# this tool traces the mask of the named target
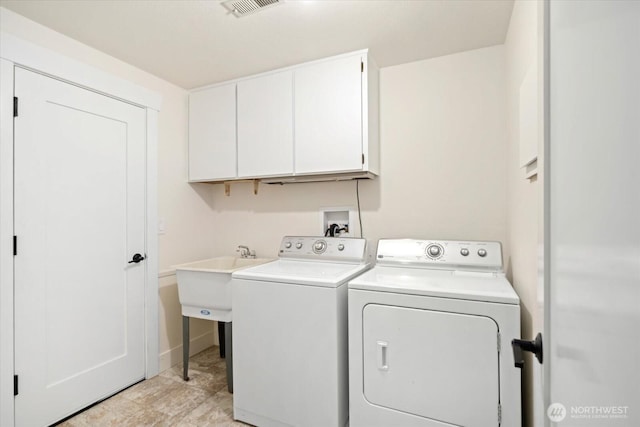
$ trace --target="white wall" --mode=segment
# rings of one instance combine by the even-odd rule
[[[172,265],[195,259],[209,257],[212,243],[209,236],[213,235],[213,225],[210,219],[210,208],[208,204],[212,187],[204,184],[192,185],[186,184],[187,134],[187,92],[181,88],[58,33],[8,10],[0,7],[0,28],[5,32],[85,63],[159,93],[163,100],[158,122],[158,184],[159,218],[165,220],[167,233],[159,237],[160,271],[167,269]],[[180,325],[180,313],[175,276],[160,279],[160,317],[159,321],[160,335],[159,350],[162,356],[160,370],[167,368],[169,354],[181,354],[178,347],[182,341]],[[213,343],[213,323],[204,321],[195,321],[192,327],[191,337],[207,335],[206,343]],[[173,348],[173,353],[168,352]]]
[[[380,84],[381,177],[370,181],[360,181],[360,193],[364,234],[366,238],[399,237],[493,240],[505,242],[507,234],[506,201],[506,151],[504,47],[497,46],[381,69]],[[212,199],[214,236],[214,254],[230,253],[240,243],[256,249],[259,256],[275,256],[280,240],[284,234],[317,235],[322,233],[319,208],[329,206],[356,206],[356,181],[343,182],[277,185],[261,185],[258,195],[254,197],[250,183],[232,184],[230,197],[225,197],[222,185],[215,185]]]
[[[503,46],[496,46],[382,69],[380,83],[381,177],[375,180],[360,182],[363,229],[366,238],[395,237],[494,240],[503,242],[507,258],[507,154],[505,70],[505,51]],[[244,183],[232,184],[231,196],[225,197],[222,185],[186,184],[187,124],[187,93],[178,87],[1,8],[1,24],[3,30],[158,92],[164,99],[159,118],[159,218],[165,222],[166,234],[160,236],[160,270],[166,270],[175,264],[233,252],[238,244],[245,244],[257,250],[259,256],[274,256],[280,240],[284,234],[321,235],[319,208],[329,206],[356,206],[356,181],[344,182],[278,185],[261,185],[258,196],[253,195],[251,184]],[[174,276],[169,275],[160,281],[160,331],[161,369],[180,359],[180,313]],[[214,329],[209,322],[194,322],[192,336],[204,335]]]
[[[508,242],[510,255],[507,261],[508,275],[521,299],[522,335],[524,339],[533,339],[537,333],[543,331],[543,302],[542,283],[539,276],[543,230],[542,201],[543,151],[542,90],[543,83],[542,65],[542,3],[535,1],[515,1],[505,45],[506,54],[508,148],[507,178],[508,186]],[[537,97],[527,98],[525,102],[534,103],[532,110],[538,112],[537,124],[538,156],[538,176],[531,179],[525,179],[525,169],[519,166],[520,134],[520,115],[529,113],[520,110],[520,89],[526,74],[530,69],[538,83]],[[542,395],[541,371],[540,364],[528,353],[523,373],[523,413],[525,426],[543,425],[544,411],[540,408]]]

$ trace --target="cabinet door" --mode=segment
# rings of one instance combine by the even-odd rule
[[[361,56],[358,55],[317,63],[302,67],[296,70],[294,75],[295,83],[295,172],[302,174],[362,170],[362,87]]]
[[[238,121],[238,176],[243,177],[254,177],[293,174],[293,83],[291,70],[239,82],[237,95]]]
[[[191,93],[189,97],[189,181],[206,181],[236,178],[236,87],[235,83]]]

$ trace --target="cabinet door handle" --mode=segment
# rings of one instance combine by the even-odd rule
[[[388,370],[387,357],[387,353],[388,343],[384,341],[377,341],[378,363],[378,369],[381,370],[386,371]]]

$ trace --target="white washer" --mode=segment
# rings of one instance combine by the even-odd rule
[[[521,405],[520,370],[514,367],[511,340],[520,337],[520,319],[519,298],[503,274],[501,247],[498,242],[476,242],[381,239],[378,245],[376,267],[349,282],[349,358],[350,380],[350,427],[393,426],[467,426],[521,426]]]
[[[279,260],[233,273],[232,295],[234,378],[234,418],[257,426],[293,426],[344,427],[348,420],[348,367],[347,282],[370,267],[366,262],[366,240],[351,238],[285,237],[280,245]]]

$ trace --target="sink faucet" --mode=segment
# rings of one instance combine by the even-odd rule
[[[243,245],[239,245],[236,250],[236,252],[239,252],[241,258],[256,258],[256,254],[255,251],[250,250],[249,247]]]

